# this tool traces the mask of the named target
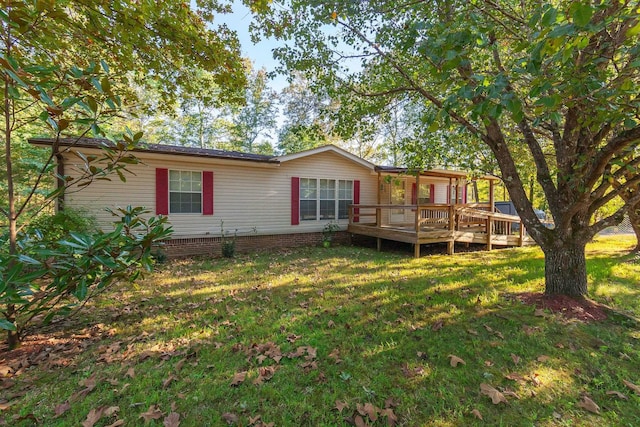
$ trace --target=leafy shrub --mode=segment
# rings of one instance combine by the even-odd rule
[[[42,234],[42,240],[49,241],[55,241],[60,240],[68,236],[71,232],[80,233],[92,233],[96,231],[98,227],[95,217],[83,210],[72,208],[67,208],[54,214],[41,214],[31,222],[25,230],[23,234],[32,235],[37,231]]]
[[[144,270],[150,271],[153,266],[152,252],[161,242],[169,237],[172,231],[166,222],[167,217],[153,217],[146,219],[142,216],[149,212],[139,207],[129,207],[110,212],[117,218],[112,232],[93,231],[89,232],[70,231],[66,237],[56,241],[45,240],[46,233],[34,228],[31,233],[20,234],[18,255],[10,255],[4,247],[0,252],[0,303],[1,311],[0,329],[14,330],[23,338],[26,328],[36,320],[47,323],[57,316],[66,316],[83,307],[86,302],[119,281],[131,283],[138,279]]]

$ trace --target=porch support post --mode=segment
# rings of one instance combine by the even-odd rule
[[[447,252],[449,255],[453,255],[455,251],[455,241],[453,240],[449,240],[451,241],[447,242]]]
[[[487,245],[487,251],[491,251],[492,249],[492,226],[493,224],[492,215],[488,215],[487,219],[486,220],[486,225]]]
[[[381,250],[382,239],[379,236],[378,238],[377,236],[376,241],[377,252],[380,252]]]
[[[455,203],[453,204],[458,204],[458,202],[460,199],[460,193],[459,195],[460,189],[460,177],[456,178],[455,197]]]
[[[383,183],[382,182],[382,176],[380,170],[378,173],[377,200],[376,215],[376,227],[381,227],[381,207],[380,209],[381,201],[381,195]],[[378,247],[380,246],[379,244]]]
[[[489,198],[490,212],[493,213],[495,209],[494,189],[494,180],[490,178],[489,183]]]
[[[420,177],[421,173],[422,172],[418,171],[416,177],[415,202],[416,201],[415,217],[415,221],[414,225],[416,233],[419,233],[420,209],[419,199]]]
[[[419,258],[420,256],[420,245],[416,239],[416,243],[414,245],[414,256],[415,258]]]
[[[523,246],[524,230],[524,225],[522,221],[523,220],[520,220],[519,235],[519,246],[521,247]]]

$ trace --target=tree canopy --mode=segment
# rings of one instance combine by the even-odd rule
[[[528,231],[545,252],[546,293],[586,295],[587,285],[584,245],[599,231],[621,220],[628,206],[633,206],[640,196],[629,197],[623,207],[594,222],[593,215],[600,208],[639,182],[640,176],[636,172],[640,159],[636,147],[640,137],[638,88],[640,84],[639,6],[637,2],[610,0],[592,1],[521,2],[510,0],[438,1],[400,2],[391,1],[330,3],[307,0],[292,0],[276,7],[265,4],[258,7],[258,29],[264,34],[292,41],[276,53],[286,69],[301,71],[312,81],[319,81],[335,95],[356,94],[367,110],[383,110],[396,99],[407,97],[435,108],[435,113],[426,125],[433,132],[456,125],[492,152],[501,171],[501,176]],[[535,178],[542,188],[556,227],[548,229],[536,217],[527,193],[525,177],[532,174],[519,166],[524,155],[535,168]],[[352,105],[350,111],[365,115]]]

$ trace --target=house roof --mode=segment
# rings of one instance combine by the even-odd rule
[[[360,165],[371,170],[375,170],[376,166],[373,164],[345,150],[334,145],[325,145],[323,146],[291,154],[280,156],[278,158],[280,162],[285,162],[309,156],[326,152],[331,152],[343,157]]]
[[[444,178],[467,178],[469,174],[466,172],[453,170],[435,169],[426,169],[419,172],[423,176],[428,176]],[[390,166],[375,166],[375,171],[390,174],[416,174],[416,170],[414,169]],[[500,178],[490,175],[480,176],[479,178],[490,180],[500,180]]]
[[[141,144],[132,151],[139,152],[196,157],[223,159],[246,161],[279,164],[280,162],[277,158],[273,156],[222,150],[160,144]],[[61,146],[72,148],[99,148],[104,145],[114,145],[111,141],[106,139],[90,138],[61,138],[59,142]],[[36,145],[52,145],[56,139],[46,138],[30,138],[29,142]]]

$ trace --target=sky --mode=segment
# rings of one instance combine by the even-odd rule
[[[272,57],[272,50],[283,44],[273,39],[262,40],[257,44],[253,44],[248,30],[252,20],[252,15],[249,9],[240,1],[233,0],[233,14],[221,15],[216,16],[214,23],[226,23],[229,28],[236,31],[240,42],[243,56],[248,58],[254,62],[254,69],[264,68],[269,72],[275,71],[279,63]],[[270,87],[279,93],[287,84],[285,76],[279,75],[270,82]]]

